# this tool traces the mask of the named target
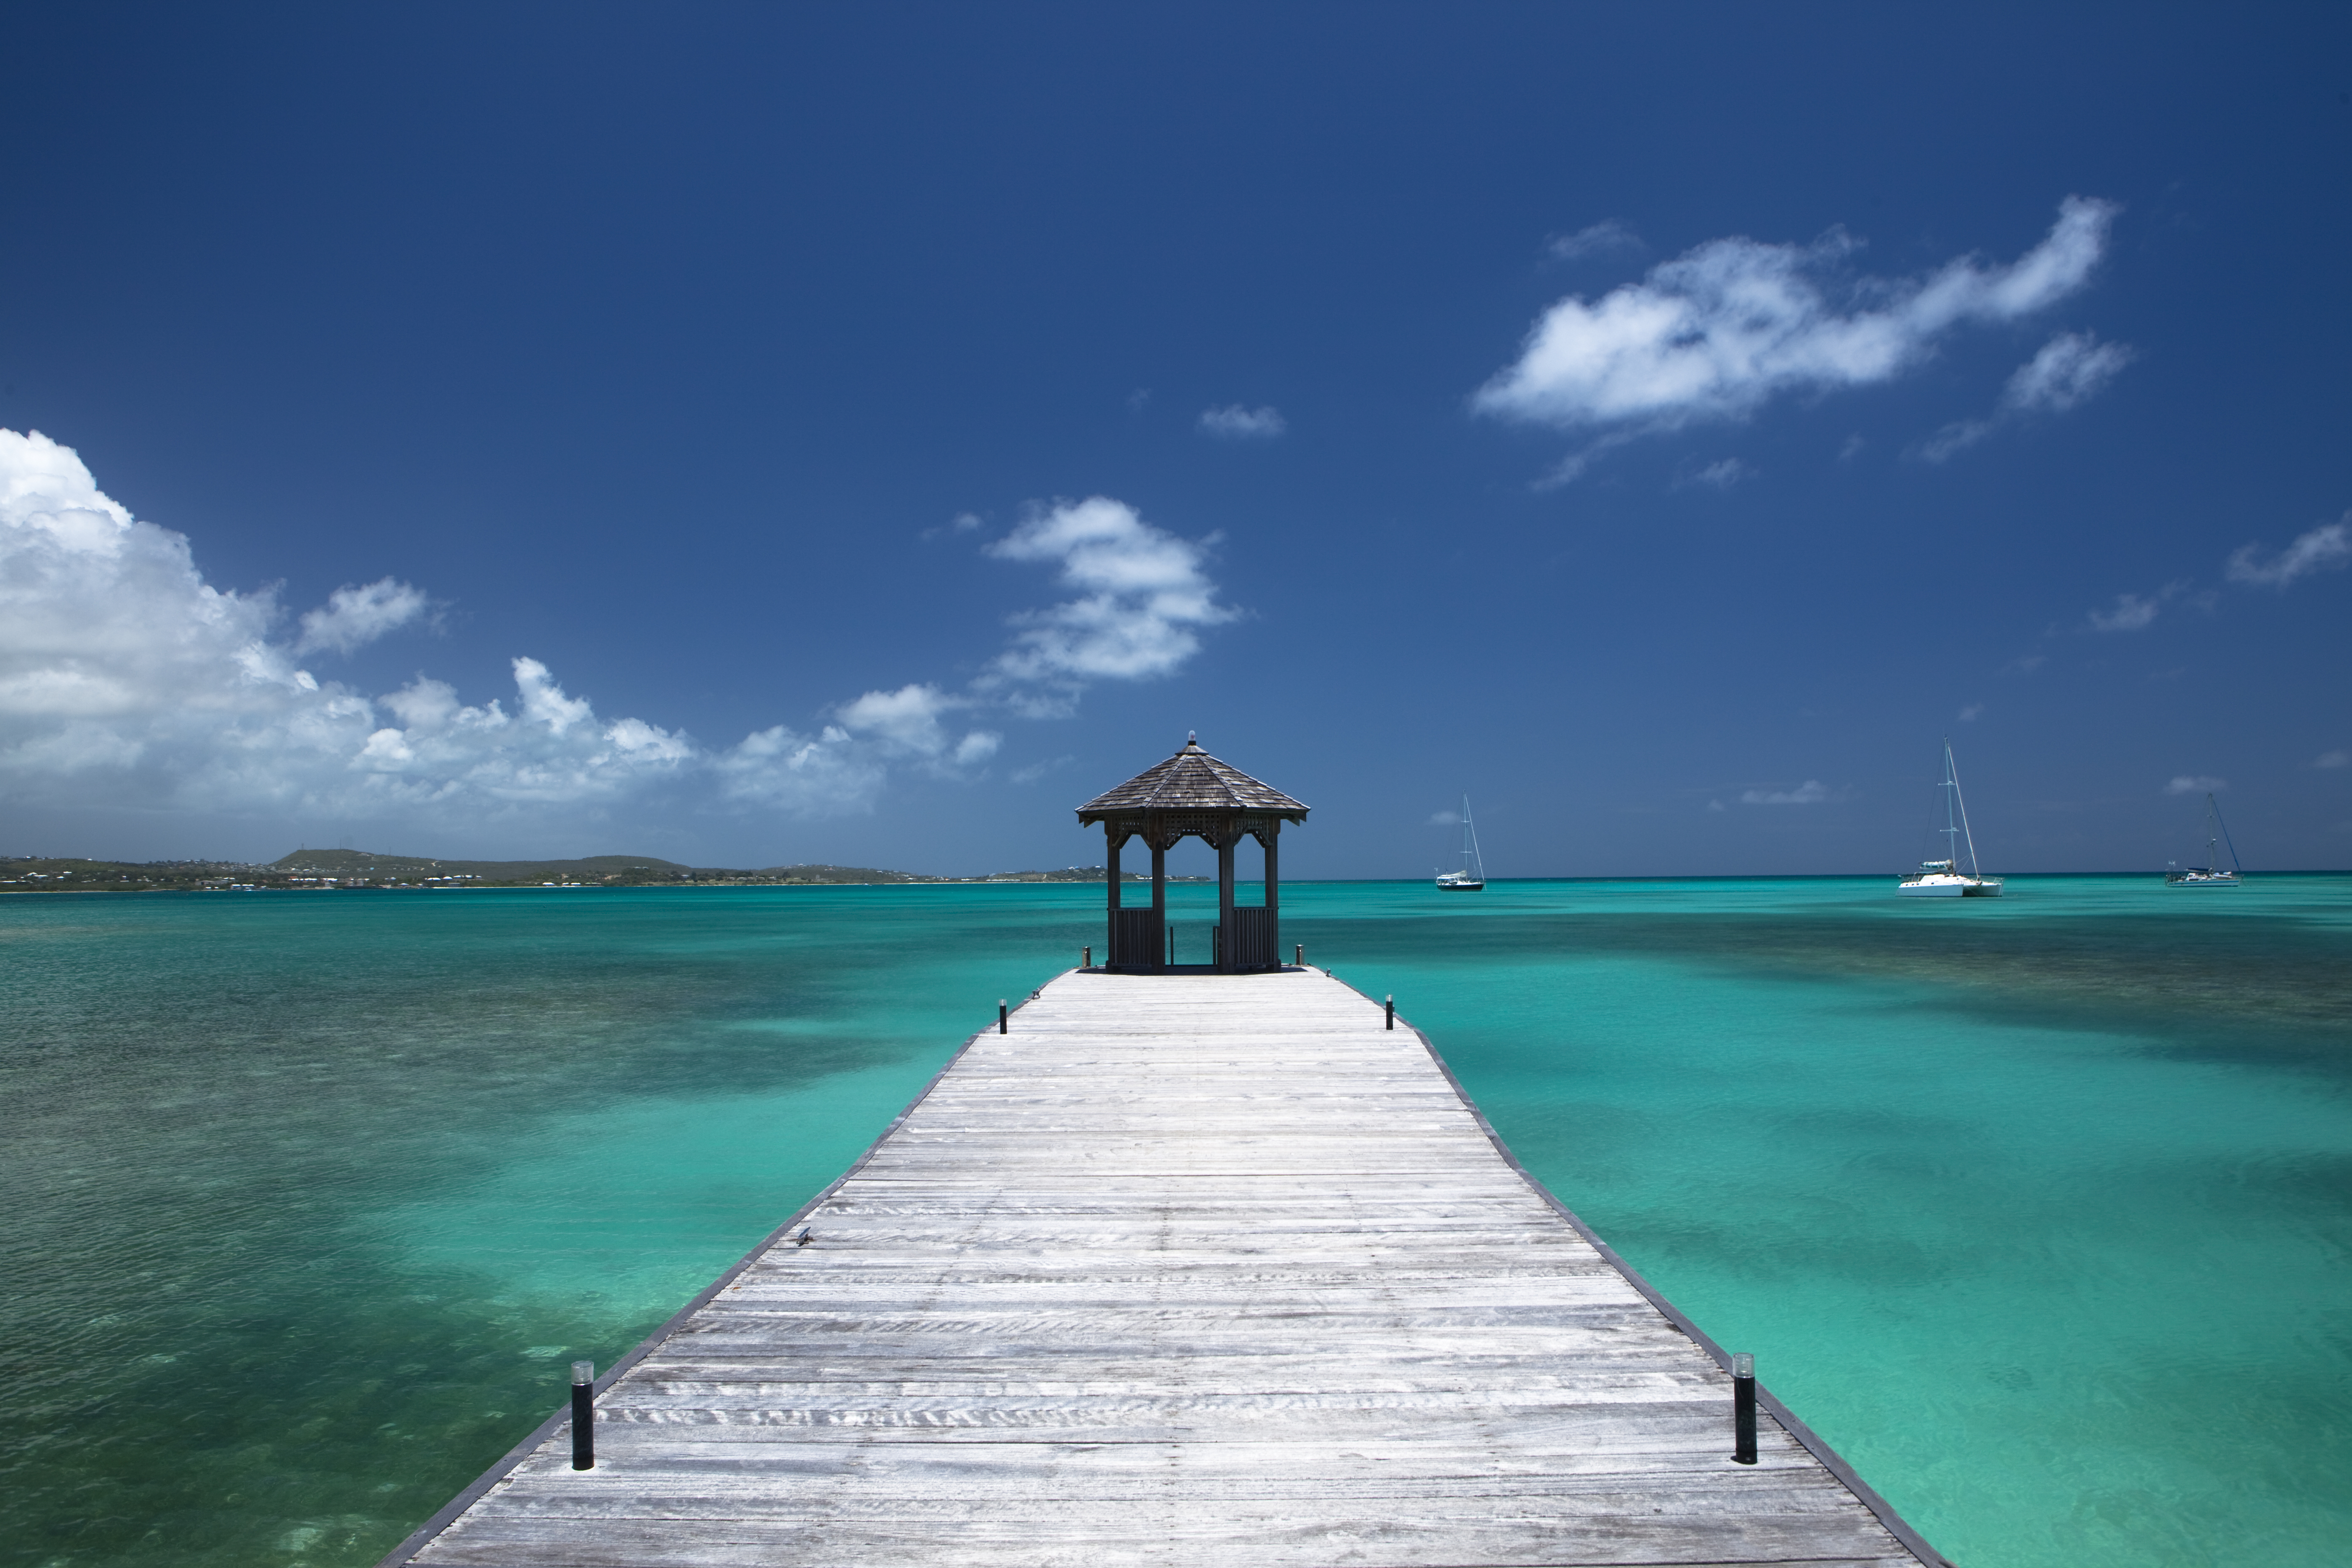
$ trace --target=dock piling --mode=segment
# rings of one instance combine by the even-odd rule
[[[1008,1034],[1008,1010],[1005,999],[1000,998],[998,1005],[999,1035]]]
[[[594,1368],[593,1361],[582,1360],[573,1362],[572,1368],[572,1468],[579,1472],[593,1468],[593,1395]]]
[[[1734,1461],[1750,1466],[1758,1462],[1756,1407],[1756,1390],[1752,1353],[1739,1352],[1731,1356],[1734,1402],[1735,1440]]]

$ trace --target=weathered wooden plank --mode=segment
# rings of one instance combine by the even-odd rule
[[[814,1239],[767,1249],[601,1390],[596,1470],[569,1470],[567,1434],[554,1429],[460,1512],[387,1562],[509,1565],[961,1563],[987,1567],[1119,1564],[1919,1563],[1824,1461],[1767,1418],[1755,1467],[1731,1465],[1727,1382],[1717,1362],[1510,1163],[1417,1037],[1328,977],[1297,972],[1241,977],[1065,975],[1016,1014],[1013,1033],[981,1035],[864,1163],[799,1222]]]

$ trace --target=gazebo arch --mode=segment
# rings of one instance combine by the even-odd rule
[[[1215,968],[1223,973],[1279,967],[1277,838],[1284,821],[1303,824],[1309,808],[1204,752],[1191,734],[1186,744],[1171,757],[1076,809],[1081,826],[1100,822],[1106,830],[1109,924],[1107,966],[1119,971],[1165,972],[1166,851],[1186,836],[1199,837],[1218,853],[1220,920]],[[1143,839],[1152,853],[1152,901],[1148,909],[1125,909],[1121,901],[1120,848],[1130,837]],[[1265,902],[1261,908],[1235,907],[1234,848],[1244,837],[1257,837],[1265,855]]]

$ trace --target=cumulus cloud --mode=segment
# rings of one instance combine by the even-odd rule
[[[871,690],[835,709],[835,727],[855,740],[865,742],[884,760],[915,760],[936,773],[951,773],[986,761],[1001,745],[1001,734],[976,729],[952,739],[943,717],[976,706],[974,698],[949,694],[929,683],[914,683],[892,691]]]
[[[316,676],[298,662],[304,645],[272,640],[279,610],[270,595],[223,592],[204,582],[184,536],[139,520],[102,493],[76,454],[37,432],[0,431],[0,795],[12,802],[382,816],[444,804],[480,812],[537,802],[604,800],[675,771],[694,755],[688,740],[636,720],[600,722],[586,700],[569,697],[536,660],[516,659],[514,704],[463,705],[446,685],[424,679],[379,700]],[[303,626],[315,647],[355,646],[421,613],[423,595],[387,582],[341,593]]]
[[[2323,753],[2314,761],[2312,766],[2324,770],[2341,769],[2352,764],[2352,753],[2341,749],[2335,749]]]
[[[351,650],[428,614],[425,590],[391,578],[341,589],[280,637],[281,609],[268,591],[241,595],[206,584],[183,535],[135,518],[102,492],[76,454],[40,434],[0,430],[0,799],[21,805],[102,805],[478,825],[501,814],[557,808],[592,811],[674,787],[708,805],[771,808],[810,816],[871,810],[894,768],[966,778],[999,753],[1003,735],[970,721],[992,708],[1045,712],[1095,679],[1139,679],[1170,672],[1197,651],[1200,630],[1233,618],[1203,571],[1205,546],[1152,528],[1121,503],[1099,497],[1039,512],[990,549],[1006,559],[1053,563],[1076,597],[1016,619],[1011,646],[972,689],[958,693],[924,681],[866,692],[828,710],[812,729],[772,725],[719,750],[638,717],[606,718],[535,658],[511,659],[512,692],[468,702],[448,683],[422,675],[393,692],[373,696],[303,667],[307,653]]]
[[[1971,702],[1959,710],[1957,717],[1960,722],[1971,722],[1978,719],[1985,710],[1986,704],[1980,702]]]
[[[1204,433],[1222,437],[1238,439],[1268,439],[1278,437],[1286,430],[1286,422],[1277,409],[1264,405],[1254,410],[1238,404],[1205,409],[1199,417],[1199,426]]]
[[[2166,784],[2163,793],[2169,795],[2225,792],[2228,787],[2227,780],[2203,775],[2177,775]]]
[[[1009,683],[1039,683],[1064,691],[1096,679],[1140,679],[1169,674],[1198,651],[1200,630],[1234,619],[1236,612],[1216,603],[1216,586],[1203,572],[1206,551],[1216,536],[1196,543],[1148,524],[1132,507],[1105,496],[1062,502],[1034,514],[987,551],[1001,559],[1057,563],[1062,584],[1077,592],[1076,598],[1013,617],[1016,636],[982,682],[982,689],[1000,689]]]
[[[2231,582],[2283,589],[2303,577],[2323,570],[2340,569],[2352,560],[2352,511],[2342,520],[2307,531],[2268,562],[2257,561],[2258,545],[2249,544],[2233,552],[2227,563],[2227,574]]]
[[[1823,803],[1831,798],[1829,790],[1819,780],[1808,780],[1793,790],[1779,791],[1750,789],[1744,792],[1739,798],[1743,804],[1767,805],[1802,805]]]
[[[1955,259],[1925,279],[1859,280],[1837,289],[1830,277],[1859,244],[1838,231],[1810,246],[1775,245],[1738,237],[1711,241],[1591,302],[1575,295],[1550,307],[1532,328],[1519,357],[1474,395],[1473,406],[1484,414],[1569,430],[1665,430],[1700,420],[1742,418],[1781,394],[1869,385],[1889,380],[1926,359],[1942,336],[1965,323],[2010,321],[2038,311],[2082,288],[2104,253],[2109,226],[2118,209],[2113,203],[2070,195],[2045,240],[2008,266],[1986,266],[1971,256]]]
[[[423,591],[388,576],[365,586],[346,585],[332,592],[326,605],[308,612],[300,617],[300,634],[294,647],[298,654],[328,649],[347,654],[424,616],[429,602]]]

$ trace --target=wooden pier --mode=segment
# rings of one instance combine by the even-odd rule
[[[1104,1564],[1940,1564],[1943,1561],[1768,1395],[1757,1465],[1732,1463],[1732,1386],[1717,1351],[1515,1164],[1416,1031],[1325,973],[1296,969],[1235,976],[1066,973],[966,1048],[852,1171],[598,1384],[594,1469],[572,1470],[569,1422],[556,1417],[384,1561],[387,1565]]]

